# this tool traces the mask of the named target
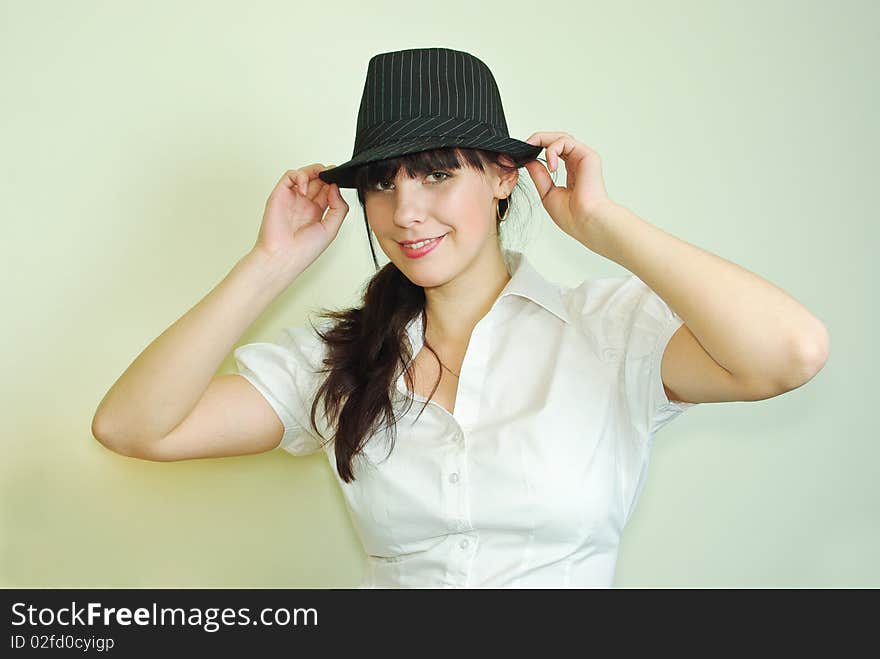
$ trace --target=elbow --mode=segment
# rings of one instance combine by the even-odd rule
[[[91,432],[94,439],[106,449],[114,453],[131,457],[130,451],[122,444],[110,434],[103,422],[94,419],[92,423]]]
[[[117,454],[134,458],[142,458],[142,454],[133,443],[124,441],[121,437],[124,437],[113,430],[106,420],[97,415],[92,419],[91,430],[92,437],[105,448]]]
[[[824,366],[830,354],[830,334],[824,324],[817,320],[818,328],[814,336],[809,339],[802,342],[801,360],[811,380]]]
[[[91,433],[94,439],[107,448],[111,450],[114,450],[109,439],[109,432],[106,426],[106,422],[96,414],[92,419],[91,428]]]
[[[789,384],[791,389],[802,386],[811,380],[824,368],[830,353],[830,334],[820,321],[820,328],[812,337],[801,339],[797,344],[796,356],[793,360],[789,375]]]

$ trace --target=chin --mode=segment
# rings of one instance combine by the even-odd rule
[[[448,256],[441,259],[430,260],[430,254],[428,259],[410,259],[405,256],[394,261],[398,268],[414,285],[426,288],[439,287],[455,279],[460,270],[460,266]]]
[[[396,259],[395,264],[402,273],[415,285],[423,287],[431,287],[438,286],[452,279],[442,263],[435,263],[422,265],[415,261],[410,261],[404,257],[404,263]]]
[[[407,276],[414,285],[424,288],[432,288],[441,286],[447,283],[450,279],[449,277],[435,276],[420,274],[417,276],[412,276],[407,273]]]

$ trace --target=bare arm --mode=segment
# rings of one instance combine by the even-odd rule
[[[300,271],[258,250],[253,250],[240,259],[224,279],[199,302],[154,340],[135,360],[109,390],[97,408],[92,426],[93,435],[111,450],[131,454],[135,446],[158,441],[183,422],[203,395],[220,365],[247,329],[275,298],[299,275]]]
[[[108,448],[124,455],[164,460],[239,454],[261,448],[280,435],[281,425],[271,408],[254,387],[239,376],[214,378],[215,372],[249,326],[283,290],[319,256],[336,237],[349,208],[335,184],[326,184],[317,176],[326,166],[318,163],[284,173],[267,200],[258,238],[252,250],[240,259],[224,279],[197,304],[146,347],[109,390],[97,408],[92,424],[92,435]]]

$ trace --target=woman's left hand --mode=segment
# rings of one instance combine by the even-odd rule
[[[538,161],[528,162],[525,166],[535,184],[544,206],[553,220],[564,232],[573,237],[583,233],[592,217],[607,205],[614,203],[608,198],[602,174],[600,157],[596,152],[566,132],[535,132],[525,141],[533,145],[545,147],[547,166]],[[555,185],[548,171],[557,171],[560,157],[565,163],[566,178],[564,187]]]

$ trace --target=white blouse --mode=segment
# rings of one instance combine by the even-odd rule
[[[588,280],[573,288],[547,282],[520,252],[501,249],[511,278],[489,311],[475,326],[461,368],[453,415],[432,400],[416,422],[425,398],[419,394],[398,424],[396,441],[389,457],[390,433],[376,433],[364,449],[369,461],[357,458],[353,464],[356,481],[347,484],[338,477],[332,441],[323,447],[366,553],[361,588],[575,588],[612,586],[620,537],[644,485],[653,436],[693,403],[669,402],[661,378],[661,359],[668,341],[684,321],[636,275]],[[238,372],[265,396],[286,429],[279,446],[294,455],[307,455],[322,449],[308,419],[318,384],[324,344],[309,326],[284,329],[279,343],[250,343],[234,350]],[[421,313],[406,328],[415,356],[423,345]],[[406,386],[402,370],[396,380],[395,404],[405,408]],[[317,411],[318,428],[329,439],[333,432],[324,424],[322,404]]]

